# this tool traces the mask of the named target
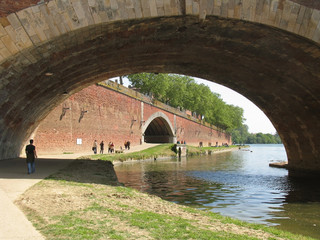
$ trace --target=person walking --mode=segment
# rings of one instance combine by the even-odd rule
[[[37,158],[36,149],[34,145],[33,144],[33,139],[30,139],[30,144],[26,146],[25,150],[26,154],[26,159],[28,171],[28,174],[34,173],[35,171],[35,159]]]
[[[93,144],[93,145],[92,149],[95,155],[97,152],[97,141],[95,140]]]
[[[113,153],[114,151],[114,145],[112,141],[110,147],[110,152]]]
[[[111,153],[111,142],[109,142],[108,145],[108,153]]]
[[[104,143],[105,142],[101,141],[100,146],[100,154],[103,154],[104,148]]]

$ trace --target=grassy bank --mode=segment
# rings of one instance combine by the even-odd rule
[[[96,159],[111,161],[111,162],[118,161],[135,160],[152,159],[160,157],[175,157],[176,153],[172,150],[173,144],[161,144],[141,151],[129,153],[111,154],[98,154],[87,156],[82,157],[82,158],[95,160]]]
[[[207,152],[211,151],[212,153],[221,151],[237,149],[238,147],[239,146],[231,145],[233,146],[225,147],[202,147],[188,146],[188,155],[190,156],[206,154]]]
[[[157,197],[145,194],[132,189],[121,186],[116,180],[116,176],[111,163],[107,161],[95,160],[76,160],[66,168],[47,178],[27,190],[16,202],[26,214],[28,218],[41,233],[48,239],[129,239],[216,239],[310,239],[263,226],[250,224],[208,212],[198,210],[164,201]]]
[[[174,144],[162,144],[140,151],[131,153],[109,154],[98,154],[87,156],[81,157],[84,159],[90,159],[94,160],[96,159],[105,160],[113,162],[116,161],[137,160],[152,159],[162,157],[175,157],[176,153],[173,150]],[[225,150],[230,150],[234,148],[238,148],[238,146],[222,147],[197,147],[188,145],[188,155],[192,156],[195,155],[199,155],[204,154],[209,151],[214,152]]]

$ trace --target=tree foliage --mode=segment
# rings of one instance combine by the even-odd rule
[[[140,89],[140,92],[150,95],[159,100],[173,107],[178,107],[181,109],[187,109],[199,115],[207,122],[229,132],[242,126],[244,120],[243,115],[243,109],[233,105],[228,105],[221,99],[219,94],[211,92],[210,88],[203,84],[197,84],[193,78],[186,76],[171,74],[140,73],[127,76],[133,87]]]
[[[248,126],[243,124],[243,125],[238,128],[233,130],[232,133],[232,139],[234,143],[239,144],[277,144],[282,143],[281,139],[277,133],[273,135],[271,134],[256,133],[256,134],[248,132]]]

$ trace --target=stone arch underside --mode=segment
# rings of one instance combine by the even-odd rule
[[[147,10],[141,6],[141,16],[136,15],[131,19],[129,12],[124,13],[120,4],[104,12],[99,18],[91,12],[90,16],[76,4],[70,9],[60,4],[70,2],[56,0],[47,4],[29,8],[0,20],[0,53],[1,57],[0,74],[0,159],[17,157],[26,139],[54,107],[72,94],[94,83],[110,77],[141,72],[162,72],[183,74],[202,78],[222,84],[244,95],[258,106],[268,116],[280,135],[286,147],[290,169],[320,171],[320,101],[319,97],[320,83],[320,52],[318,32],[319,11],[298,5],[296,25],[301,21],[300,27],[296,33],[305,37],[289,33],[289,24],[285,31],[276,28],[281,26],[274,23],[272,27],[252,22],[255,18],[242,20],[223,17],[225,12],[220,5],[220,15],[215,17],[212,9],[206,12],[206,16],[195,6],[191,12],[189,6],[185,8],[174,1],[170,12],[167,5],[163,6],[165,16],[154,15],[154,6]],[[43,29],[41,23],[32,20],[42,16],[47,28]],[[298,19],[302,7],[308,20]],[[58,14],[68,14],[70,23]],[[59,7],[55,12],[54,4]],[[69,12],[74,12],[73,19]],[[143,17],[147,12],[150,17]],[[286,5],[292,2],[284,1]],[[105,16],[105,22],[101,16]]]
[[[145,123],[142,129],[142,132],[144,136],[144,141],[148,143],[175,143],[175,139],[174,132],[172,125],[169,119],[164,113],[160,112],[155,112],[157,113],[152,114],[149,118]]]

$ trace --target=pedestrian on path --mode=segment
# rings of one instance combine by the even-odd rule
[[[26,159],[28,171],[28,174],[34,173],[35,171],[35,159],[37,158],[36,149],[34,145],[33,144],[33,139],[30,139],[30,144],[26,146],[25,150],[26,154]]]
[[[104,148],[104,143],[105,142],[101,141],[100,146],[100,154],[103,154]]]
[[[95,139],[93,145],[92,149],[95,155],[97,152],[97,142]]]

